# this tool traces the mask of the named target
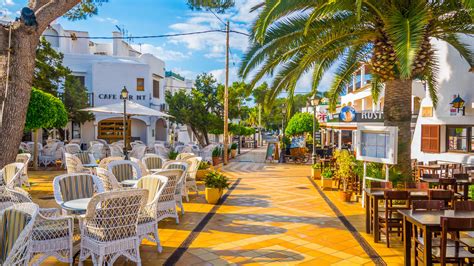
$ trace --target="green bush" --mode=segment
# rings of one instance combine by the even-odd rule
[[[313,130],[313,117],[311,114],[307,113],[297,113],[290,119],[287,126],[285,130],[285,133],[290,136],[294,136],[303,134],[307,132],[312,132]],[[317,124],[317,128],[315,129],[319,130],[319,124]]]
[[[312,168],[315,169],[321,169],[322,168],[320,163],[316,163],[312,165]]]
[[[215,147],[212,152],[212,157],[220,157],[221,155],[221,149],[217,147]]]
[[[28,131],[41,128],[59,128],[63,127],[67,124],[68,120],[68,115],[64,105],[61,100],[48,93],[47,93],[35,88],[32,88],[30,100],[28,107],[25,124],[25,130]]]
[[[208,173],[205,178],[205,187],[208,188],[213,188],[222,189],[229,188],[230,183],[228,182],[228,178],[221,173],[216,171],[211,171],[213,172]]]
[[[170,151],[168,155],[169,159],[171,160],[175,160],[177,157],[179,153],[174,151]]]
[[[238,147],[237,143],[232,143],[231,145],[231,149],[236,150]]]
[[[333,173],[330,168],[325,168],[323,172],[322,171],[321,176],[325,179],[331,179],[333,177]]]
[[[205,161],[201,161],[198,167],[198,170],[204,170],[209,169],[211,165],[210,162]]]

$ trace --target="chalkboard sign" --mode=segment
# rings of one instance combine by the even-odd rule
[[[320,131],[316,131],[314,137],[316,144],[321,144],[321,133]]]

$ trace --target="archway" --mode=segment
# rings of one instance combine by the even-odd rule
[[[167,125],[165,120],[163,119],[159,119],[156,121],[155,128],[155,140],[163,141],[167,141]]]

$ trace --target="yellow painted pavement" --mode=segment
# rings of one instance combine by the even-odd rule
[[[201,232],[195,233],[196,238],[188,239],[189,246],[176,265],[222,265],[235,264],[258,265],[262,264],[289,265],[374,265],[374,263],[320,195],[307,178],[310,174],[310,167],[306,165],[263,163],[265,149],[257,149],[239,157],[222,169],[235,183],[238,179],[238,184],[228,197],[224,204],[220,206]],[[163,247],[163,253],[157,253],[156,246],[145,240],[140,249],[143,265],[162,265],[190,235],[192,231],[214,206],[206,203],[202,192],[198,197],[192,192],[190,202],[184,205],[186,213],[180,219],[180,224],[176,225],[174,220],[167,220],[159,223],[159,233]],[[35,201],[42,207],[57,207],[52,196],[52,178],[63,171],[48,171],[36,172],[30,171],[30,179],[34,186],[30,191]],[[359,203],[349,204],[339,202],[335,192],[325,192],[355,226],[359,231],[363,230],[364,212]],[[370,237],[362,233],[363,237],[383,256],[387,255],[389,265],[402,263],[401,248],[385,249],[383,244],[373,245]],[[45,265],[60,265],[55,259],[49,259]],[[135,265],[124,260],[119,260],[115,265]],[[204,189],[201,183],[200,190]]]

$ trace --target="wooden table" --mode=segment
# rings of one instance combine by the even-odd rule
[[[471,178],[468,179],[456,180],[456,186],[462,186],[463,188],[463,196],[464,200],[468,200],[469,198],[469,186],[473,184],[474,184],[473,179]],[[435,178],[421,178],[420,180],[421,182],[425,182],[431,184],[437,184],[439,183],[439,179]]]
[[[384,199],[384,191],[391,190],[395,189],[375,189],[365,188],[365,197],[366,219],[366,233],[370,234],[372,231],[372,224],[373,226],[374,243],[378,243],[380,236],[378,220],[379,205],[378,207],[379,201]],[[428,195],[427,190],[409,189],[410,195],[410,199],[420,200],[427,199]],[[371,215],[371,207],[373,204],[373,222]]]
[[[433,232],[441,232],[440,218],[443,216],[449,217],[466,218],[474,218],[474,212],[470,211],[456,211],[451,210],[439,211],[424,211],[402,210],[397,211],[403,216],[404,236],[404,257],[405,265],[411,265],[411,244],[413,235],[412,234],[412,224],[423,230],[424,245],[424,259],[425,265],[432,265],[432,239],[431,237]]]

